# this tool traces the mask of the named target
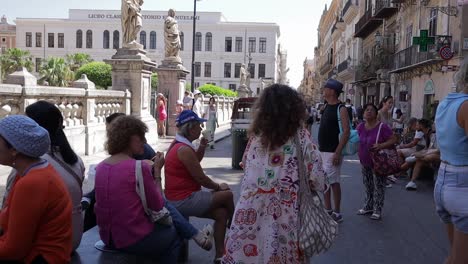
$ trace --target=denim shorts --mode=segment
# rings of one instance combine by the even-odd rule
[[[459,167],[441,163],[434,191],[434,197],[436,210],[444,224],[453,224],[458,231],[468,234],[468,166]]]

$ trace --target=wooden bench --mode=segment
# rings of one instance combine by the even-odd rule
[[[71,263],[74,264],[86,264],[90,263],[103,264],[128,264],[139,263],[137,264],[158,263],[156,261],[140,256],[125,253],[116,251],[112,252],[107,252],[98,250],[95,246],[96,242],[100,241],[98,227],[94,227],[83,234],[83,236],[80,245],[76,251],[72,256]],[[185,239],[179,257],[179,263],[188,261],[188,241]]]

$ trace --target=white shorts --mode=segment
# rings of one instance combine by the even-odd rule
[[[329,184],[340,183],[341,177],[341,168],[343,161],[343,156],[342,158],[339,165],[337,166],[333,165],[333,157],[334,153],[332,152],[321,152],[322,160],[323,164],[323,168],[327,175],[327,177]]]

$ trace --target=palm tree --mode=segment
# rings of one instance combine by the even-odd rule
[[[73,54],[68,54],[66,57],[66,61],[69,66],[71,71],[75,72],[83,65],[93,61],[93,60],[89,54],[81,53],[77,53]]]
[[[10,48],[5,53],[0,55],[0,69],[1,67],[0,77],[3,81],[7,75],[12,73],[20,67],[25,67],[28,71],[32,71],[33,67],[33,62],[32,57],[29,51],[22,50],[18,48]]]
[[[40,71],[41,77],[40,81],[47,81],[50,86],[68,86],[69,82],[73,79],[73,73],[70,69],[68,65],[63,58],[52,57],[47,60],[42,66]]]

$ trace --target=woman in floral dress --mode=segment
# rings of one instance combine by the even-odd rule
[[[243,157],[243,164],[245,172],[242,184],[240,196],[226,242],[226,252],[222,263],[254,264],[261,263],[305,263],[307,259],[299,248],[298,234],[299,226],[299,211],[298,196],[299,184],[298,165],[303,163],[297,159],[297,150],[304,152],[305,172],[311,186],[317,190],[322,190],[324,185],[324,175],[321,158],[315,146],[311,142],[309,132],[300,125],[305,121],[304,103],[296,91],[287,86],[274,84],[263,91],[255,106],[255,117],[250,132],[250,139]],[[294,143],[297,134],[299,147]]]

